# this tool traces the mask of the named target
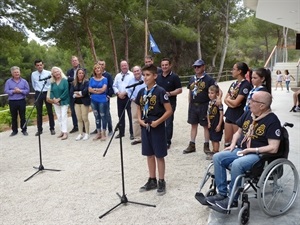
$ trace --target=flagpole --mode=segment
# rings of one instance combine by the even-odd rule
[[[145,58],[148,54],[148,28],[147,19],[145,19]]]
[[[149,0],[146,0],[146,12],[145,27],[145,58],[148,54],[148,12]]]

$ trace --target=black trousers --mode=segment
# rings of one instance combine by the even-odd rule
[[[40,93],[41,92],[36,91],[35,94],[36,103],[37,117],[37,125],[38,131],[42,131],[43,130],[42,125],[43,121],[42,119],[43,103],[45,103],[49,120],[49,124],[50,130],[54,130],[55,128],[54,117],[53,113],[52,104],[51,104],[46,101],[47,93],[48,92],[42,92],[39,98],[38,97]]]
[[[20,118],[20,126],[23,132],[27,130],[27,126],[23,127],[26,121],[25,115],[26,109],[26,103],[25,99],[20,99],[22,100],[9,100],[9,105],[12,121],[12,131],[16,133],[18,132],[18,114]]]
[[[120,131],[120,135],[124,136],[125,132],[125,112],[121,118],[122,113],[125,109],[126,103],[127,103],[129,99],[127,95],[125,99],[123,99],[117,98],[118,116],[120,121],[119,126]],[[131,107],[130,100],[126,108],[127,113],[129,121],[129,129],[130,135],[133,135],[132,117],[131,111]]]

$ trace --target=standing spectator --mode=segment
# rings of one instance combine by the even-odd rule
[[[57,137],[62,139],[60,140],[65,140],[68,138],[67,125],[68,115],[67,115],[69,103],[70,102],[69,89],[67,78],[60,68],[58,67],[53,67],[51,70],[52,77],[51,80],[50,99],[52,99],[55,111],[60,126],[61,134]]]
[[[44,65],[42,60],[41,59],[37,59],[34,63],[37,70],[32,73],[31,76],[32,86],[35,91],[35,101],[37,113],[37,126],[38,130],[34,136],[38,136],[43,133],[43,129],[42,125],[43,121],[42,117],[43,107],[43,103],[45,103],[47,111],[49,122],[50,131],[51,135],[55,135],[55,125],[53,111],[52,104],[47,102],[47,100],[46,102],[47,92],[51,85],[50,80],[46,78],[51,76],[51,72],[47,70],[44,69]]]
[[[213,150],[209,153],[207,153],[207,158],[205,158],[209,160],[212,159],[213,154],[219,152],[220,142],[222,138],[223,134],[224,125],[223,120],[223,105],[221,104],[217,105],[217,102],[219,94],[219,87],[215,85],[211,85],[208,91],[209,91],[208,95],[210,99],[209,106],[208,104],[207,116],[209,135],[210,139],[212,143]]]
[[[277,89],[278,85],[280,85],[282,91],[283,89],[283,84],[282,86],[283,76],[280,70],[277,70],[276,73],[276,81],[275,92]]]
[[[96,140],[101,139],[101,141],[105,141],[106,139],[107,114],[107,112],[108,102],[106,94],[107,86],[107,80],[108,79],[103,76],[103,67],[98,64],[95,64],[93,68],[93,76],[90,80],[89,85],[89,91],[91,94],[91,104],[95,118],[97,131],[97,135],[95,136],[93,140]]]
[[[146,55],[144,59],[144,63],[146,67],[147,66],[154,64],[154,60],[152,56],[150,55]],[[162,73],[162,69],[159,67],[157,67],[157,74],[161,74]]]
[[[130,143],[133,145],[135,145],[141,143],[141,128],[138,119],[138,114],[137,109],[138,111],[138,106],[135,102],[138,92],[142,89],[146,87],[146,86],[144,83],[135,87],[134,91],[133,92],[133,88],[128,89],[128,96],[130,97],[131,101],[131,109],[132,115],[133,129],[134,141]],[[130,82],[129,80],[129,85],[131,85],[140,81],[143,81],[144,79],[143,74],[142,76],[142,71],[140,66],[134,66],[132,69],[134,76],[134,77]]]
[[[284,78],[286,85],[287,93],[289,93],[289,87],[291,79],[292,78],[295,82],[295,78],[290,74],[288,70],[284,70]]]
[[[71,87],[72,86],[72,82],[73,82],[76,75],[76,71],[81,67],[79,63],[79,61],[77,56],[72,56],[71,60],[72,68],[67,71],[67,73],[66,73],[69,84],[69,91]],[[70,104],[71,115],[72,117],[73,127],[70,133],[74,133],[78,131],[78,121],[77,119],[75,110],[74,105],[74,101],[71,101]],[[83,68],[85,72],[85,74],[87,73],[86,69]],[[70,96],[71,98],[73,97],[71,96]]]
[[[205,154],[210,153],[209,144],[209,139],[210,141],[208,126],[207,115],[208,105],[210,100],[208,94],[208,88],[216,83],[214,79],[208,75],[205,71],[205,62],[201,59],[199,59],[194,62],[193,66],[195,71],[195,75],[191,77],[188,84],[189,94],[188,103],[189,101],[188,116],[188,123],[191,124],[190,141],[188,146],[184,151],[183,149],[183,154],[191,153],[196,151],[195,141],[196,139],[198,128],[198,124],[203,127],[204,131],[204,145],[203,150]],[[221,91],[219,98],[223,97]]]
[[[106,94],[108,102],[107,109],[107,120],[108,136],[111,136],[113,131],[112,124],[112,120],[110,110],[110,99],[113,95],[114,94],[113,87],[113,79],[111,74],[105,70],[106,66],[106,64],[104,60],[100,59],[99,61],[98,59],[98,64],[103,67],[103,74],[102,74],[106,79],[107,77],[107,87]],[[96,129],[90,134],[97,134],[97,129]]]
[[[129,66],[127,61],[124,60],[120,62],[121,72],[116,75],[114,81],[113,86],[114,92],[117,96],[117,102],[119,122],[119,133],[116,137],[116,138],[120,138],[120,136],[124,137],[125,135],[125,112],[122,117],[122,112],[126,109],[128,117],[129,123],[130,140],[134,139],[133,133],[132,120],[131,110],[131,106],[130,104],[126,105],[129,99],[128,94],[126,88],[126,86],[128,86],[130,80],[134,78],[134,77],[133,73],[129,70]]]
[[[226,117],[225,124],[225,147],[230,146],[233,135],[238,129],[236,122],[243,113],[244,111],[244,107],[246,103],[249,92],[252,88],[251,84],[244,78],[249,69],[247,64],[242,62],[237,62],[239,63],[234,64],[232,71],[232,77],[237,80],[232,83],[228,90],[227,94],[224,99],[224,103],[228,106],[224,116]]]
[[[89,80],[86,75],[84,69],[79,68],[76,73],[76,76],[71,87],[70,92],[72,97],[71,101],[74,101],[76,115],[78,122],[79,135],[77,136],[76,141],[78,141],[82,139],[84,140],[88,140],[89,138],[89,125],[90,125],[88,117],[89,109],[91,102],[91,101],[88,88],[89,88]],[[85,134],[83,131],[83,127],[85,127]]]
[[[9,107],[12,120],[12,132],[9,136],[15,136],[18,132],[18,114],[20,118],[20,127],[24,136],[28,135],[25,115],[26,111],[26,101],[25,99],[29,92],[29,87],[28,83],[25,79],[21,78],[20,68],[16,66],[14,66],[10,69],[12,77],[6,81],[4,91],[4,93],[8,94]]]
[[[165,89],[166,92],[169,97],[170,102],[172,107],[173,113],[166,121],[167,144],[168,150],[170,147],[172,142],[171,141],[173,134],[173,128],[174,114],[176,109],[177,97],[178,94],[182,93],[182,87],[180,79],[178,75],[176,75],[172,70],[171,72],[172,67],[170,59],[166,58],[162,58],[161,63],[162,73],[158,74],[156,81],[157,84]]]
[[[165,121],[172,113],[172,109],[166,91],[160,86],[156,85],[157,74],[157,69],[154,65],[144,66],[143,69],[144,79],[147,86],[146,88],[140,90],[136,98],[135,102],[138,106],[138,118],[141,126],[142,140],[142,155],[147,156],[147,160],[149,176],[147,183],[139,189],[142,192],[157,189],[157,195],[163,195],[166,193],[165,170],[165,162],[164,157],[167,156],[167,144],[165,128]],[[156,172],[156,167],[157,165],[159,179],[157,183]]]
[[[261,68],[254,70],[252,74],[251,82],[253,86],[253,88],[249,93],[247,97],[247,101],[245,107],[244,106],[244,111],[250,110],[249,109],[249,104],[253,94],[258,91],[266,91],[270,93],[271,95],[271,89],[272,82],[271,77],[271,73],[269,69]]]

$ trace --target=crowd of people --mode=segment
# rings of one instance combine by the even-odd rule
[[[43,103],[46,107],[49,123],[50,134],[55,135],[54,109],[60,129],[58,137],[62,140],[68,139],[68,134],[78,132],[75,141],[87,141],[91,134],[95,134],[93,141],[105,141],[107,137],[113,135],[113,128],[110,110],[110,98],[115,94],[117,98],[118,126],[118,133],[115,138],[123,138],[125,134],[125,113],[127,113],[128,120],[129,136],[132,145],[141,144],[142,155],[146,156],[149,174],[147,183],[141,187],[139,191],[148,191],[157,188],[157,194],[162,195],[166,192],[165,171],[165,159],[172,144],[174,116],[177,104],[177,97],[182,91],[182,86],[180,78],[172,69],[172,61],[168,58],[161,59],[159,68],[154,65],[152,56],[146,56],[143,67],[136,65],[130,70],[129,63],[123,59],[120,63],[120,72],[113,76],[105,70],[105,61],[101,59],[93,66],[92,75],[88,79],[87,70],[81,66],[77,57],[73,55],[71,60],[72,68],[65,73],[58,67],[54,67],[49,71],[44,69],[44,62],[39,59],[34,62],[36,70],[31,75],[31,83],[35,93],[35,103],[37,114],[37,137],[43,133],[43,124],[42,115]],[[241,150],[245,156],[259,151],[276,152],[277,142],[272,139],[279,139],[272,134],[265,135],[263,141],[256,140],[257,136],[253,135],[259,128],[257,124],[269,125],[269,119],[271,100],[271,71],[262,67],[251,71],[245,62],[238,62],[233,65],[232,74],[234,80],[227,91],[223,93],[215,80],[205,72],[205,60],[199,59],[192,64],[195,74],[191,76],[187,86],[189,91],[188,104],[188,116],[187,121],[191,126],[189,144],[182,154],[188,154],[196,151],[196,140],[198,129],[198,124],[203,127],[204,132],[203,150],[208,160],[212,160],[219,165],[222,158]],[[25,116],[26,106],[25,99],[30,90],[28,82],[21,77],[20,68],[13,66],[11,70],[12,77],[6,81],[5,92],[8,96],[9,104],[12,120],[12,132],[9,136],[15,136],[18,132],[18,126],[17,117],[20,116],[21,128],[23,135],[28,136]],[[217,180],[220,184],[218,197],[206,200],[211,204],[226,199],[223,180]],[[278,70],[276,88],[280,79],[286,81],[288,92],[290,79],[294,78],[286,69],[284,78]],[[300,110],[300,90],[293,94],[294,105],[291,111]],[[90,123],[88,117],[91,108],[95,118],[95,130],[90,133]],[[70,108],[73,126],[72,130],[68,133],[68,112]],[[245,121],[255,121],[256,126],[245,129]],[[220,151],[220,143],[224,134],[224,151]],[[250,157],[250,164],[259,157]],[[223,170],[216,165],[216,170],[223,174]],[[276,127],[272,127],[272,131],[281,125],[276,122]],[[156,166],[158,170],[158,181],[156,174]],[[258,102],[259,97],[264,100]],[[231,157],[234,161],[238,157]],[[242,168],[247,169],[248,164]],[[244,161],[239,161],[238,166]],[[227,109],[223,110],[226,104]]]

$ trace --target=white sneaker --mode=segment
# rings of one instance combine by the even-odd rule
[[[83,139],[84,141],[89,139],[89,136],[86,132],[83,137]]]
[[[75,140],[78,141],[82,139],[83,137],[83,135],[79,134]]]

